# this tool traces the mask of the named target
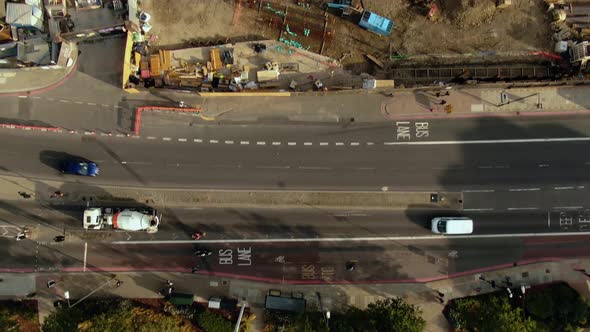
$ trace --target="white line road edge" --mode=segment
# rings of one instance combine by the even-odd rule
[[[424,241],[433,240],[466,239],[499,238],[541,237],[570,236],[589,236],[590,232],[564,232],[560,233],[530,233],[508,234],[463,235],[443,236],[436,235],[422,236],[402,236],[380,237],[333,238],[287,238],[265,239],[229,239],[207,240],[165,240],[143,241],[113,241],[112,244],[117,245],[140,244],[195,244],[206,243],[210,244],[221,243],[290,243],[313,242],[368,242],[391,241]]]
[[[453,145],[476,144],[504,144],[527,143],[536,143],[559,142],[586,141],[590,141],[590,137],[574,137],[570,138],[549,138],[527,139],[511,139],[489,140],[479,140],[457,141],[426,141],[404,142],[385,142],[384,145]]]

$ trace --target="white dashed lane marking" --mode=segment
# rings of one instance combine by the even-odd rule
[[[178,141],[181,142],[187,142],[187,139],[185,138],[179,138]]]
[[[234,141],[232,140],[227,140],[226,139],[225,144],[234,144]]]
[[[258,145],[266,145],[266,142],[262,141],[258,141],[257,144]]]
[[[240,141],[240,144],[243,145],[248,145],[251,143],[248,141]]]

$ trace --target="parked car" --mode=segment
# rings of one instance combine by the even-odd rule
[[[68,174],[72,174],[86,176],[93,176],[91,177],[97,176],[99,172],[99,168],[97,164],[92,162],[83,161],[75,160],[68,160],[63,162],[60,169],[62,173]]]
[[[452,235],[459,234],[471,234],[473,231],[473,220],[469,218],[465,217],[438,217],[431,220],[431,229],[433,233],[440,234],[448,234]]]

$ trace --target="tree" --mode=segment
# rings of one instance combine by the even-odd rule
[[[379,301],[369,304],[367,311],[371,325],[375,331],[396,331],[419,332],[424,330],[426,322],[421,316],[421,311],[417,306],[406,303],[400,298],[396,297]]]
[[[542,325],[533,320],[529,317],[525,318],[521,309],[512,307],[508,301],[507,297],[496,294],[483,299],[475,297],[459,299],[454,300],[450,306],[449,319],[454,326],[459,330],[487,332],[505,331],[518,332],[538,332],[547,331]]]
[[[418,307],[406,303],[400,298],[391,298],[370,304],[366,310],[350,307],[343,313],[332,312],[330,320],[326,320],[324,312],[306,312],[296,317],[287,329],[290,332],[325,332],[329,331],[348,332],[374,332],[389,331],[420,332],[425,328],[426,322],[421,316],[421,312]]]
[[[229,321],[219,315],[209,311],[210,310],[206,310],[199,313],[197,318],[197,322],[199,326],[203,329],[208,332],[229,332],[233,331],[233,324]]]

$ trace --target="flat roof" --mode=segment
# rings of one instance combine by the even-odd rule
[[[283,311],[295,313],[301,313],[305,311],[306,302],[304,299],[278,296],[266,295],[265,304],[265,309]]]

